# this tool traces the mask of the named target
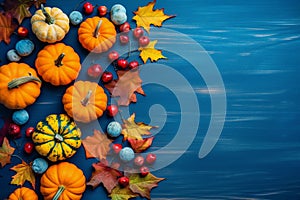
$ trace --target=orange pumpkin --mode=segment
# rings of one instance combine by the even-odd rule
[[[61,162],[61,163],[50,166],[46,172],[45,172],[41,178],[41,182],[40,191],[43,196],[44,196],[44,200],[80,200],[84,191],[85,191],[86,185],[85,183],[86,179],[81,169],[80,169],[75,165],[71,163],[67,162]]]
[[[0,66],[0,102],[5,106],[10,109],[22,109],[34,103],[40,94],[41,80],[37,76],[36,71],[28,65],[24,63],[17,63],[13,62],[6,65]]]
[[[30,189],[26,187],[22,187],[17,189],[12,193],[11,193],[8,199],[9,200],[38,200],[38,197],[34,190]]]
[[[102,87],[100,87],[97,83],[88,81],[78,81],[73,85],[68,88],[63,96],[62,101],[64,105],[64,108],[68,115],[76,121],[87,123],[97,119],[98,117],[102,116],[106,108],[107,104],[107,97]]]
[[[43,48],[38,54],[35,63],[35,65],[39,75],[42,76],[43,80],[52,84],[56,86],[61,85],[66,85],[70,83],[77,78],[80,70],[81,69],[80,58],[73,48],[62,43],[58,43],[56,44],[48,45]]]
[[[111,22],[106,18],[102,18],[95,16],[96,17],[89,18],[82,22],[78,30],[78,37],[79,41],[84,48],[90,51],[95,53],[99,53],[104,52],[108,50],[112,47],[116,40],[116,32],[114,24]]]

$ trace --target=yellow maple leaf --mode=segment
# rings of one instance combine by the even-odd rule
[[[142,136],[145,135],[149,135],[151,134],[150,131],[152,128],[158,128],[156,127],[150,126],[142,122],[136,123],[135,120],[135,114],[133,113],[126,121],[124,118],[123,122],[123,126],[122,133],[124,136],[124,140],[133,139],[141,140],[143,139]]]
[[[165,20],[175,16],[169,16],[164,14],[164,9],[161,9],[153,10],[156,0],[155,0],[152,2],[148,3],[148,5],[141,7],[139,7],[137,11],[134,12],[135,16],[134,15],[133,20],[135,20],[137,24],[137,27],[144,27],[147,32],[149,32],[151,23],[152,25],[160,27]]]
[[[11,156],[14,152],[15,148],[11,147],[7,138],[5,137],[4,137],[2,146],[0,148],[0,163],[3,168],[5,165],[10,163],[11,157]]]
[[[162,55],[162,51],[160,50],[155,49],[155,46],[157,42],[157,40],[153,40],[155,41],[151,41],[148,45],[144,47],[140,47],[138,50],[140,51],[140,56],[144,63],[146,63],[149,58],[151,61],[152,62],[157,61],[159,59],[165,59],[166,57]]]
[[[22,186],[26,180],[30,182],[31,183],[33,188],[35,188],[35,178],[34,173],[31,167],[31,165],[29,165],[24,161],[22,159],[22,163],[14,166],[10,169],[17,172],[18,173],[11,177],[13,178],[12,179],[11,184],[19,185]]]

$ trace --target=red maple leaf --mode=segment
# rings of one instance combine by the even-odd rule
[[[135,92],[139,93],[140,94],[145,95],[145,94],[141,86],[142,82],[142,81],[139,75],[139,70],[135,70],[123,71],[119,70],[118,72],[117,70],[118,79],[111,82],[107,84],[105,84],[105,86],[109,91],[113,98],[114,97],[120,97],[118,100],[118,104],[121,106],[127,106],[132,102],[137,102],[137,100]]]
[[[98,186],[102,183],[108,192],[111,193],[114,187],[116,187],[118,184],[118,178],[123,175],[122,174],[117,168],[119,167],[119,164],[115,163],[113,163],[111,167],[106,164],[108,164],[106,160],[104,160],[104,161],[92,164],[94,171],[88,183],[86,184],[91,186],[94,188]]]
[[[10,37],[13,33],[16,27],[17,27],[16,24],[13,23],[12,18],[10,14],[5,14],[0,13],[0,43],[3,39],[7,45],[8,44],[10,43]]]

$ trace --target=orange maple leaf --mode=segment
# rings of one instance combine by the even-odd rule
[[[122,133],[124,136],[124,140],[132,139],[143,140],[142,136],[145,135],[149,135],[151,134],[150,131],[152,128],[156,128],[157,127],[150,126],[142,122],[136,123],[135,120],[135,114],[133,113],[127,120],[123,120],[123,125]]]
[[[146,63],[149,58],[151,61],[152,62],[157,61],[159,59],[165,59],[166,57],[162,55],[162,51],[160,50],[155,49],[155,46],[157,42],[157,40],[153,40],[155,41],[151,41],[148,45],[144,47],[140,47],[138,50],[140,51],[140,56],[144,63]]]
[[[30,182],[31,183],[33,188],[35,189],[35,178],[34,173],[31,167],[31,164],[29,165],[24,161],[22,159],[22,163],[14,166],[10,169],[17,172],[17,174],[13,176],[12,175],[12,179],[11,184],[19,185],[22,186],[26,180]]]
[[[11,15],[3,15],[1,12],[0,15],[0,43],[3,39],[7,45],[8,44],[10,43],[10,37],[13,33],[16,27],[17,27],[16,24],[13,23]]]
[[[135,20],[137,25],[137,27],[144,27],[147,32],[149,32],[151,23],[152,25],[160,27],[164,21],[170,18],[175,17],[173,16],[169,16],[164,14],[164,9],[161,9],[153,10],[156,0],[153,0],[155,1],[149,3],[145,6],[141,7],[139,7],[137,11],[134,12],[135,16],[134,15],[133,20]]]
[[[118,79],[111,82],[107,84],[105,84],[105,86],[109,91],[113,98],[114,97],[120,97],[118,100],[118,104],[121,106],[127,106],[132,102],[137,102],[137,100],[135,92],[139,93],[140,94],[145,95],[145,94],[141,86],[142,82],[142,81],[139,75],[139,70],[135,70],[123,71],[119,70],[118,72],[117,70]]]
[[[4,137],[2,146],[0,148],[0,163],[3,168],[6,164],[9,164],[11,159],[11,155],[14,153],[15,149],[16,148],[11,147],[7,138],[5,137]]]
[[[149,148],[152,144],[154,137],[149,137],[151,138],[147,138],[140,140],[128,138],[128,143],[129,141],[130,145],[134,151],[134,152],[139,153],[140,153],[144,151]]]
[[[98,158],[99,160],[106,159],[106,157],[110,149],[110,145],[112,142],[112,140],[108,139],[107,135],[102,133],[98,130],[94,130],[94,135],[92,136],[88,136],[84,139],[82,141],[83,146],[85,150],[86,156],[86,158]]]

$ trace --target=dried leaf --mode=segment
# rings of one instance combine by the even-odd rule
[[[134,152],[139,153],[143,152],[144,151],[149,148],[152,144],[154,137],[149,137],[151,138],[147,138],[140,140],[128,138],[128,142],[129,142],[131,146],[134,151]]]
[[[46,0],[34,0],[33,3],[35,5],[36,9],[40,8],[41,4],[45,4],[46,2]]]
[[[4,8],[6,12],[10,13],[13,17],[13,18],[17,19],[18,23],[21,24],[24,18],[33,16],[29,10],[30,6],[32,5],[33,1],[19,0],[5,0],[4,3]]]
[[[117,71],[118,79],[111,82],[107,84],[105,84],[105,86],[109,91],[113,98],[114,97],[120,97],[118,100],[118,104],[122,106],[127,106],[132,102],[137,102],[135,91],[136,92],[140,94],[145,95],[145,94],[141,86],[142,81],[139,75],[139,71],[137,70],[123,71],[118,70],[120,71]]]
[[[94,131],[94,135],[92,136],[88,136],[84,139],[82,141],[83,146],[85,150],[86,156],[86,158],[98,158],[99,160],[106,159],[106,157],[108,153],[110,150],[110,145],[112,142],[112,140],[108,139],[107,135],[100,132],[101,131],[95,130]]]
[[[118,184],[118,177],[122,176],[122,174],[118,169],[117,171],[118,166],[115,165],[117,164],[113,164],[111,167],[109,166],[104,162],[99,162],[97,163],[93,163],[92,165],[94,169],[94,171],[89,181],[89,182],[86,183],[94,188],[95,188],[101,184],[102,182],[103,184],[103,185],[110,194],[115,186],[116,187]]]
[[[10,37],[13,33],[16,27],[17,27],[16,24],[13,23],[11,15],[8,14],[4,15],[1,12],[0,15],[0,43],[3,39],[7,45],[8,44],[10,43]]]
[[[151,126],[150,126],[142,122],[136,123],[135,120],[135,114],[133,113],[127,120],[123,120],[123,125],[122,133],[124,136],[124,140],[133,139],[141,140],[143,139],[142,136],[145,135],[149,135],[152,133],[148,132],[153,128],[155,127]]]
[[[128,188],[130,187],[120,187],[118,184],[112,191],[112,193],[108,196],[113,200],[126,200],[137,197],[138,195],[133,192]]]
[[[0,146],[2,146],[3,142],[4,139],[8,132],[9,125],[11,122],[11,120],[9,119],[2,119],[4,120],[4,124],[0,130]]]
[[[10,169],[17,172],[17,174],[13,176],[12,175],[12,179],[11,184],[19,185],[22,186],[26,180],[30,182],[31,183],[33,188],[35,189],[35,178],[34,173],[31,167],[31,163],[29,166],[25,161],[22,161],[22,163],[14,166]]]
[[[10,163],[11,157],[11,156],[14,152],[15,148],[11,147],[7,138],[5,137],[4,137],[2,146],[0,148],[0,163],[3,168],[5,165]]]
[[[132,174],[129,176],[130,182],[129,188],[130,188],[132,192],[137,193],[143,197],[148,198],[146,199],[151,199],[150,194],[152,188],[157,187],[159,182],[165,179],[163,178],[158,178],[153,175],[154,174],[149,173],[149,174],[143,177],[138,174]]]
[[[157,42],[157,40],[153,40],[155,41],[151,41],[148,45],[144,47],[140,47],[138,50],[140,51],[140,56],[144,63],[146,63],[149,58],[151,61],[152,62],[157,61],[159,59],[165,59],[166,57],[162,55],[162,51],[160,50],[155,49],[155,46]]]
[[[139,7],[137,11],[134,12],[135,16],[134,15],[133,20],[135,20],[137,25],[137,27],[144,27],[149,33],[151,23],[152,25],[160,27],[164,21],[175,16],[169,16],[164,14],[164,9],[161,9],[153,10],[156,0],[153,0],[155,1],[149,3],[145,6],[143,7]]]

